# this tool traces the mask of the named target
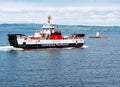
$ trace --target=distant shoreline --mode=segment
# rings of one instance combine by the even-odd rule
[[[105,25],[107,26],[99,25],[100,26],[96,25],[76,25],[64,24],[56,24],[54,25],[63,26],[70,26],[75,27],[73,26],[82,27],[94,27],[98,28],[99,27],[104,28],[115,27],[120,28],[120,26],[108,25],[110,26]],[[1,23],[0,26],[4,26],[15,25],[40,25],[40,26],[44,24],[32,23]]]

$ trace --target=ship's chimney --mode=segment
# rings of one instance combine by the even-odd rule
[[[51,16],[49,14],[48,19],[48,24],[50,25],[51,20]]]

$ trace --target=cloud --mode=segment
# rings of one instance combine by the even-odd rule
[[[33,3],[29,4],[24,3],[18,3],[17,5],[14,3],[6,3],[8,4],[4,4],[0,5],[0,14],[1,20],[0,18],[0,23],[43,23],[47,22],[47,16],[50,14],[52,17],[52,22],[58,24],[70,24],[75,25],[73,24],[79,25],[77,24],[83,25],[81,24],[88,25],[120,25],[120,7],[118,6],[110,6],[112,7],[106,6],[102,7],[98,6],[92,6],[94,7],[88,6],[78,6],[74,7],[70,6],[58,7],[45,6]]]

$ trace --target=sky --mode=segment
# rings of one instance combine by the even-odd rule
[[[38,24],[46,23],[47,21],[47,16],[50,15],[52,16],[52,23],[55,24],[74,25],[88,25],[107,26],[120,26],[120,0],[0,0],[0,24],[5,23],[40,23]]]

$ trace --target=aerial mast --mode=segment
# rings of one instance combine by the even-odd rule
[[[50,24],[51,20],[51,16],[49,14],[48,19],[48,23],[50,26],[51,22]]]

